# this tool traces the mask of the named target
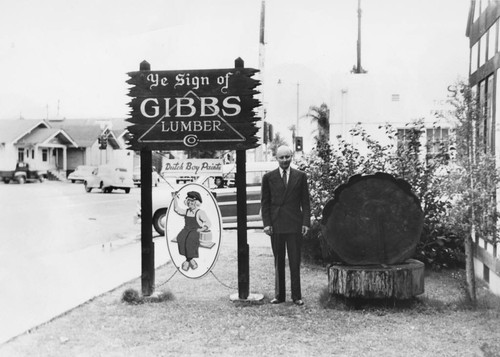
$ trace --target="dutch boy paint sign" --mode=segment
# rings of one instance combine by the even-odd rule
[[[189,176],[212,175],[222,175],[223,161],[222,159],[170,159],[168,160],[163,160],[163,164],[162,175],[169,177]]]
[[[194,183],[190,183],[183,186],[179,191],[172,193],[172,199],[166,216],[166,240],[171,260],[178,270],[185,276],[189,278],[201,278],[212,270],[216,262],[220,249],[222,229],[222,223],[220,211],[214,196],[204,186]]]

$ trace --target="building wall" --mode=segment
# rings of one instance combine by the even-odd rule
[[[488,284],[491,291],[500,296],[500,254],[495,246],[479,238],[477,241],[476,251],[476,255],[474,259],[474,268],[476,277],[483,280]]]
[[[68,173],[74,171],[78,165],[85,165],[87,164],[86,160],[85,149],[83,148],[68,148],[67,155],[67,167]]]
[[[479,130],[491,152],[496,155],[496,165],[500,168],[500,144],[496,141],[500,139],[500,110],[496,109],[500,101],[500,91],[498,87],[498,80],[500,64],[499,28],[500,24],[500,4],[496,1],[477,0],[471,4],[475,5],[472,22],[468,28],[468,33],[470,44],[470,70],[469,83],[475,90],[486,114],[486,120],[480,125]],[[486,282],[495,294],[500,295],[500,257],[498,253],[498,244],[488,243],[479,236],[476,241],[476,247],[474,264],[476,276]],[[500,193],[497,191],[497,210],[500,209]]]
[[[330,119],[330,139],[334,144],[339,136],[362,149],[359,138],[353,137],[349,133],[359,122],[366,132],[374,139],[385,145],[397,143],[396,137],[389,142],[385,126],[389,123],[394,130],[403,130],[408,127],[407,125],[417,120],[422,120],[428,129],[439,127],[450,130],[453,126],[449,113],[452,109],[447,99],[454,93],[445,89],[441,90],[442,96],[434,98],[429,96],[421,90],[414,88],[407,77],[395,75],[391,78],[384,74],[368,74],[351,75],[338,79],[333,92],[332,104]],[[422,145],[427,145],[427,132],[422,138]]]
[[[17,161],[17,149],[18,148],[13,145],[7,143],[4,145],[0,145],[0,171],[10,171],[15,169]]]

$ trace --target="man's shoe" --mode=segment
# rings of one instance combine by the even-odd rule
[[[298,300],[294,300],[294,304],[298,305],[299,306],[305,305],[304,304],[303,300],[299,299]]]
[[[190,263],[188,261],[185,261],[184,263],[183,261],[182,268],[185,272],[186,271],[189,269]]]
[[[279,304],[284,302],[284,300],[280,300],[276,298],[273,299],[269,302],[272,304]]]
[[[194,270],[197,269],[198,265],[194,259],[189,262],[190,267]]]

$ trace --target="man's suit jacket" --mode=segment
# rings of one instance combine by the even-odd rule
[[[288,183],[286,189],[281,176],[279,168],[263,175],[261,193],[262,216],[264,227],[269,226],[273,226],[273,233],[300,233],[303,226],[310,226],[310,203],[309,192],[306,173],[289,167]]]

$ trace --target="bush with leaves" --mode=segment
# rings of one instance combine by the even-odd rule
[[[390,125],[382,126],[388,139],[388,144],[382,144],[367,133],[359,123],[350,132],[351,137],[359,139],[361,145],[355,145],[339,136],[336,145],[328,145],[329,155],[317,155],[325,149],[324,145],[315,148],[310,156],[306,157],[300,165],[309,175],[312,209],[312,227],[309,239],[318,243],[305,242],[313,247],[320,247],[322,251],[308,254],[315,258],[322,257],[324,264],[336,260],[334,252],[328,250],[326,240],[322,235],[320,225],[324,206],[332,198],[335,188],[356,174],[373,174],[377,172],[385,172],[404,179],[411,184],[414,192],[420,200],[424,213],[424,226],[420,243],[418,244],[416,257],[434,268],[457,266],[463,264],[463,247],[459,236],[454,232],[449,230],[450,222],[449,218],[450,196],[446,190],[450,182],[445,172],[449,160],[446,153],[447,143],[443,143],[441,153],[432,157],[426,157],[421,144],[421,136],[423,132],[423,120],[416,120],[408,125],[405,134],[405,145],[393,146],[398,132]]]

